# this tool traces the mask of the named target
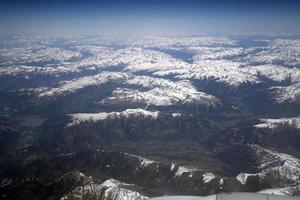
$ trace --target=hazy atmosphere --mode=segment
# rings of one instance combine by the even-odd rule
[[[208,33],[212,34],[253,33],[299,33],[300,29],[299,15],[300,2],[296,0],[278,0],[274,1],[270,0],[252,1],[216,0],[165,0],[161,1],[157,0],[142,1],[134,0],[94,0],[88,1],[72,0],[61,1],[57,0],[47,1],[37,1],[33,0],[25,1],[14,0],[10,1],[2,1],[0,10],[1,20],[1,33],[83,33],[94,34],[105,33],[109,34],[114,33],[155,33],[172,34],[176,33],[195,34],[203,34]]]

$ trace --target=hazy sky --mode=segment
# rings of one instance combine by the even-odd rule
[[[238,33],[300,33],[300,0],[260,0],[244,1],[222,0],[150,0],[146,1],[140,0],[84,0],[48,0],[44,1],[28,0],[8,0],[0,2],[0,33],[88,33],[92,34],[99,33],[164,33],[169,34],[188,33],[192,34],[203,33],[225,33],[229,34]]]

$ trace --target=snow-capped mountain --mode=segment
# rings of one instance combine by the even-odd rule
[[[102,72],[93,76],[86,76],[81,78],[73,79],[74,80],[60,82],[58,87],[54,88],[38,88],[35,90],[39,92],[38,96],[42,97],[44,96],[65,95],[63,94],[73,93],[80,89],[82,89],[86,87],[104,84],[104,83],[116,81],[115,82],[121,81],[127,77],[128,76],[124,73],[112,72]]]
[[[71,35],[67,36],[20,36],[0,38],[0,193],[9,199],[21,199],[25,196],[35,199],[123,199],[140,200],[162,195],[200,195],[204,196],[225,192],[255,192],[283,194],[293,196],[300,195],[300,163],[300,108],[300,41],[298,35],[204,36],[117,36],[113,37],[103,36]]]
[[[74,196],[78,199],[94,198],[99,199],[108,200],[112,199],[117,200],[144,200],[149,198],[147,197],[142,195],[135,191],[133,191],[126,188],[133,187],[133,185],[123,183],[119,181],[113,179],[109,179],[100,184],[96,184],[92,182],[76,188],[68,194],[62,197],[61,196],[61,200],[73,199],[75,197]]]
[[[125,111],[119,112],[114,112],[108,113],[104,112],[100,113],[93,113],[95,114],[89,113],[80,113],[72,114],[68,115],[71,116],[71,123],[68,124],[68,126],[72,126],[80,124],[80,123],[88,121],[93,122],[102,121],[100,120],[109,119],[125,118],[134,117],[144,117],[157,118],[159,113],[158,111],[153,112],[141,109],[126,109]]]
[[[278,127],[278,126],[283,124],[287,124],[291,126],[295,126],[296,128],[300,128],[300,118],[282,118],[280,119],[260,119],[260,120],[262,123],[255,125],[255,127],[260,128],[274,128]]]
[[[62,81],[59,83],[60,87],[51,89],[55,91],[60,89],[64,93],[64,88],[70,90],[78,88],[78,84],[85,84],[82,82],[94,82],[97,77],[101,78],[101,72],[98,76],[97,70],[107,69],[113,66],[123,66],[125,70],[133,73],[140,72],[147,72],[156,76],[160,76],[165,83],[171,77],[184,81],[189,80],[210,80],[234,87],[237,87],[244,84],[257,84],[263,82],[262,76],[278,83],[269,87],[270,91],[274,95],[274,100],[280,102],[298,102],[298,86],[300,74],[298,55],[300,50],[298,40],[278,39],[268,42],[265,47],[249,47],[251,48],[238,47],[237,41],[226,38],[194,37],[196,38],[167,38],[152,37],[141,39],[131,43],[130,47],[122,48],[114,50],[110,47],[81,46],[77,45],[72,51],[55,48],[47,48],[46,44],[41,45],[41,47],[32,44],[34,40],[29,43],[24,49],[18,47],[18,51],[14,48],[3,49],[2,61],[0,73],[3,76],[8,76],[22,74],[42,74],[57,76],[70,73],[80,74],[86,71],[92,71],[96,76],[83,76],[74,80]],[[192,62],[186,62],[180,58],[181,51],[191,55]],[[139,84],[135,80],[140,78],[136,77],[126,82],[130,84]],[[281,85],[281,81],[290,80],[289,85]],[[177,52],[178,56],[173,56],[167,53],[168,51],[173,52]],[[157,46],[157,41],[161,41],[160,46]],[[140,77],[144,82],[146,77]],[[188,46],[186,45],[195,42],[193,45]],[[86,51],[89,56],[85,57]],[[218,43],[221,47],[216,46]],[[225,44],[230,46],[224,47]],[[53,58],[49,57],[50,53]],[[51,94],[50,88],[48,93]]]

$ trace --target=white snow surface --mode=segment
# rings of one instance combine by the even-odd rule
[[[184,173],[192,173],[192,169],[189,168],[184,166],[179,166],[175,174],[175,176],[180,176]]]
[[[296,158],[293,156],[264,148],[257,145],[251,145],[251,148],[255,151],[256,155],[258,158],[258,173],[251,174],[247,173],[241,173],[236,177],[238,181],[239,181],[243,184],[245,184],[249,176],[254,176],[265,177],[269,171],[270,172],[275,171],[280,174],[281,177],[287,180],[291,183],[287,183],[286,187],[292,187],[290,186],[300,185],[300,160]]]
[[[134,85],[138,85],[148,89],[149,90],[144,91],[140,91],[136,89],[120,88],[115,89],[110,97],[103,100],[102,103],[118,102],[127,103],[140,103],[153,105],[158,106],[168,106],[178,104],[198,104],[206,106],[212,106],[214,107],[221,104],[220,100],[214,96],[199,91],[188,81],[171,81],[160,78],[156,78],[147,76],[137,76],[132,79],[129,79],[126,84]]]
[[[257,174],[242,173],[240,173],[236,178],[237,180],[243,184],[246,184],[246,182],[249,176],[256,176]]]
[[[257,84],[265,81],[261,77],[274,81],[278,83],[271,87],[270,91],[274,96],[274,101],[278,103],[299,103],[300,93],[300,39],[270,39],[265,47],[239,47],[237,41],[224,37],[200,36],[191,37],[187,36],[176,37],[172,36],[153,36],[114,38],[112,43],[105,37],[88,38],[77,36],[64,36],[65,40],[72,44],[72,50],[58,47],[54,47],[50,45],[56,39],[44,37],[24,37],[15,37],[12,43],[23,45],[11,46],[7,45],[0,50],[1,60],[0,76],[14,76],[21,74],[29,79],[38,74],[57,76],[70,73],[77,74],[87,71],[94,71],[121,66],[123,75],[110,72],[112,77],[108,78],[104,75],[84,76],[68,81],[61,81],[56,88],[49,88],[42,86],[35,88],[40,96],[50,96],[73,92],[88,86],[102,84],[107,79],[114,81],[121,81],[129,85],[139,85],[150,89],[144,92],[123,88],[114,92],[120,95],[128,95],[119,98],[129,99],[135,102],[142,102],[154,105],[171,105],[179,102],[198,102],[201,98],[206,105],[216,104],[215,99],[207,94],[196,91],[186,84],[181,82],[192,80],[210,80],[224,85],[224,87],[235,88],[245,84]],[[154,75],[162,78],[154,81],[149,78],[139,77],[128,80],[125,73],[146,72],[149,77]],[[190,63],[165,51],[169,50],[191,54]],[[122,47],[112,49],[111,44],[115,42]],[[168,77],[176,78],[178,81],[167,81]],[[179,88],[189,91],[185,93],[179,92]],[[288,81],[286,85],[279,84],[284,81]],[[186,96],[191,92],[192,99]],[[161,101],[154,96],[159,94]],[[171,94],[164,97],[164,93]],[[88,51],[88,56],[83,55]],[[174,88],[174,84],[178,86]]]
[[[183,166],[179,165],[175,173],[175,177],[179,177],[183,175],[184,174],[188,174],[188,177],[191,178],[193,177],[193,173],[197,172],[201,172],[201,170],[190,166]],[[210,173],[204,173],[203,175],[203,179],[204,183],[208,183],[209,182],[214,178],[216,178],[216,176],[214,174]],[[171,171],[173,171],[174,170],[176,166],[175,164],[171,164]]]
[[[292,190],[296,188],[297,187],[285,187],[283,188],[278,188],[266,189],[258,192],[258,193],[267,194],[281,195],[285,195],[289,196],[292,195]]]
[[[270,88],[275,97],[277,103],[281,104],[284,103],[295,103],[299,104],[300,102],[300,82],[287,86],[275,86]]]
[[[149,117],[155,119],[158,117],[159,113],[158,111],[154,111],[154,112],[141,109],[127,109],[121,112],[112,112],[88,113],[83,113],[69,114],[69,115],[71,118],[71,122],[67,125],[68,127],[77,125],[84,122],[96,122],[104,120],[109,118],[112,119],[121,118],[140,117]]]
[[[254,125],[257,128],[270,128],[272,129],[277,127],[281,124],[287,123],[287,124],[295,126],[296,128],[300,128],[300,118],[283,118],[279,119],[260,119],[260,120],[262,123]]]
[[[102,72],[93,76],[87,76],[75,79],[68,81],[66,81],[59,83],[59,87],[53,88],[47,88],[43,89],[41,93],[39,93],[39,97],[46,96],[61,95],[67,93],[71,93],[83,88],[90,86],[100,85],[110,81],[119,81],[125,79],[127,76],[127,74],[118,72]]]
[[[267,173],[271,171],[275,171],[277,172],[284,178],[291,181],[292,184],[300,184],[300,160],[296,158],[293,156],[264,148],[257,145],[251,145],[251,148],[256,151],[256,155],[259,159],[259,170],[260,172],[256,174],[247,174],[247,178],[251,175],[256,175],[264,177]],[[242,180],[245,181],[247,180]]]
[[[203,179],[204,183],[207,183],[216,178],[216,176],[212,173],[207,173],[203,174]]]
[[[117,200],[142,200],[147,199],[149,198],[133,190],[127,189],[128,187],[132,187],[135,185],[126,184],[114,179],[109,179],[107,180],[101,184],[90,183],[85,186],[76,188],[71,192],[81,199],[83,199],[83,196],[87,194],[92,194],[103,200],[108,200],[112,199]],[[69,199],[67,195],[61,199]]]
[[[136,155],[127,153],[125,153],[125,155],[136,158],[140,161],[140,167],[147,167],[151,164],[154,163],[158,163],[157,161],[151,160],[148,159],[141,156]]]

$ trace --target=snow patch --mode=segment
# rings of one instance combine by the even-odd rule
[[[281,195],[286,195],[290,196],[292,194],[291,189],[294,187],[286,187],[282,188],[277,188],[267,189],[257,192],[259,193],[266,194]]]
[[[179,166],[175,174],[175,176],[180,176],[184,173],[191,173],[191,169],[188,168],[183,166]]]
[[[246,184],[246,182],[249,176],[255,176],[256,174],[242,173],[240,173],[236,178],[237,180],[243,184]]]
[[[75,79],[68,81],[64,81],[60,83],[58,87],[54,88],[42,88],[42,92],[38,94],[39,97],[48,96],[62,95],[68,93],[72,93],[80,89],[90,86],[100,85],[106,83],[110,81],[121,81],[125,79],[128,75],[124,73],[118,72],[101,72],[101,73],[91,76],[86,76]],[[39,89],[40,88],[35,89],[38,91]]]
[[[137,155],[126,153],[125,154],[125,155],[136,158],[140,161],[140,167],[147,167],[151,164],[156,162],[157,161],[147,159],[143,157]]]
[[[155,119],[158,117],[159,113],[158,111],[153,112],[141,109],[126,109],[125,111],[119,112],[114,112],[106,113],[108,112],[94,113],[83,113],[69,114],[70,118],[71,116],[71,122],[66,126],[68,127],[77,125],[84,122],[96,122],[104,120],[109,118],[112,119],[124,118],[137,117],[149,117]]]
[[[80,196],[81,198],[86,194],[91,194],[97,196],[97,198],[100,198],[104,200],[108,200],[112,199],[117,200],[144,200],[149,198],[145,196],[144,196],[137,192],[133,190],[128,189],[129,187],[133,187],[134,185],[123,183],[114,179],[109,179],[99,185],[92,183],[82,187],[77,187],[72,193],[76,194],[76,196]],[[66,195],[63,199],[68,199]]]
[[[204,183],[208,183],[209,182],[215,178],[217,177],[212,173],[206,173],[204,174],[203,175],[203,181]]]
[[[170,170],[173,171],[174,170],[176,165],[173,163],[172,162]]]
[[[297,128],[300,128],[300,118],[282,118],[280,119],[260,119],[260,121],[264,123],[262,123],[255,125],[253,125],[257,128],[271,128],[271,129],[275,128],[281,124],[287,123],[289,125],[293,125]]]

